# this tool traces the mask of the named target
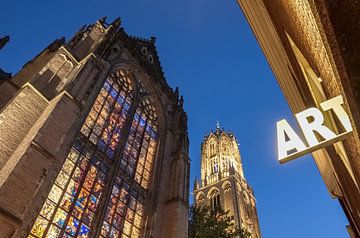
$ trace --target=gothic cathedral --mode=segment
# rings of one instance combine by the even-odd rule
[[[68,42],[63,38],[54,41],[12,77],[0,78],[0,237],[54,238],[59,237],[128,237],[187,238],[189,170],[187,116],[183,109],[183,99],[178,90],[173,90],[166,82],[155,47],[155,38],[144,39],[128,35],[120,25],[120,18],[108,24],[103,17],[94,24],[83,26]]]
[[[261,238],[259,227],[257,212],[255,202],[255,198],[252,189],[245,179],[243,170],[241,157],[238,146],[237,140],[232,132],[226,132],[217,125],[216,130],[205,137],[201,147],[201,185],[195,180],[194,193],[194,200],[197,206],[207,206],[213,210],[218,207],[225,211],[230,211],[227,215],[232,222],[234,226],[244,229],[251,233],[251,238]]]

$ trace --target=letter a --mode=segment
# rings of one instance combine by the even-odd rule
[[[278,147],[278,160],[280,161],[286,157],[288,156],[288,152],[294,150],[295,148],[297,152],[301,151],[306,149],[306,146],[291,127],[285,119],[282,120],[278,122],[277,123],[277,127]],[[287,135],[288,139],[287,141],[286,138],[285,134]]]

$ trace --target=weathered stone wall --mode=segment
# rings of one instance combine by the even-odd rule
[[[11,232],[16,237],[20,237],[24,235],[24,231],[21,227],[25,228],[35,217],[42,203],[52,184],[51,182],[56,176],[58,170],[64,159],[70,143],[69,137],[73,137],[75,133],[73,129],[74,124],[79,115],[79,107],[67,95],[63,94],[52,101],[29,131],[26,136],[21,142],[19,147],[15,150],[10,159],[14,166],[0,189],[0,202],[1,220],[14,223]],[[8,228],[5,224],[5,227],[0,226],[0,230],[6,231]]]
[[[159,166],[157,169],[158,172],[155,184],[157,188],[154,192],[158,193],[154,197],[156,202],[154,212],[155,216],[151,218],[152,222],[152,237],[174,237],[183,238],[187,237],[187,224],[188,204],[188,182],[189,174],[186,172],[189,171],[189,159],[187,154],[181,152],[188,149],[180,146],[181,142],[179,141],[181,130],[178,126],[180,118],[175,115],[179,115],[179,109],[176,109],[165,116],[167,128],[166,135],[163,139],[164,143],[160,150],[161,158]],[[174,108],[178,107],[175,103],[175,105],[169,105]]]
[[[10,171],[4,171],[4,166],[11,170],[12,165],[6,166],[6,163],[11,162],[9,159],[22,140],[23,140],[27,133],[34,124],[48,104],[48,101],[31,86],[25,86],[22,90],[21,89],[8,106],[0,113],[0,145],[1,143],[0,152],[0,185],[4,183],[9,172]]]

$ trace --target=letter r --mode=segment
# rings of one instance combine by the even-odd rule
[[[324,119],[323,115],[319,109],[312,107],[302,112],[298,113],[295,115],[307,141],[309,145],[309,146],[313,146],[319,143],[319,142],[314,132],[316,131],[318,133],[326,140],[328,140],[332,139],[336,137],[336,134],[323,124],[324,123]],[[309,122],[308,118],[313,118],[313,121]]]

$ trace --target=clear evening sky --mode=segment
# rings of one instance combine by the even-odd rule
[[[28,61],[55,39],[62,36],[69,38],[83,25],[93,23],[102,16],[108,16],[108,22],[119,16],[122,20],[122,25],[129,34],[147,38],[153,35],[157,37],[156,43],[158,51],[167,80],[172,87],[179,86],[180,93],[184,95],[185,109],[188,114],[191,166],[191,190],[195,176],[200,177],[200,145],[204,135],[216,127],[216,121],[220,121],[222,127],[232,130],[236,135],[240,146],[246,178],[253,187],[255,192],[261,232],[264,238],[294,238],[323,237],[332,238],[347,237],[346,227],[347,221],[338,202],[331,198],[311,157],[307,156],[283,165],[278,164],[276,157],[276,121],[285,118],[294,124],[293,116],[277,83],[240,9],[235,0],[165,0],[69,1],[21,1],[13,0],[1,2],[0,27],[0,36],[9,34],[12,40],[0,53],[0,67],[6,71],[15,73]]]

